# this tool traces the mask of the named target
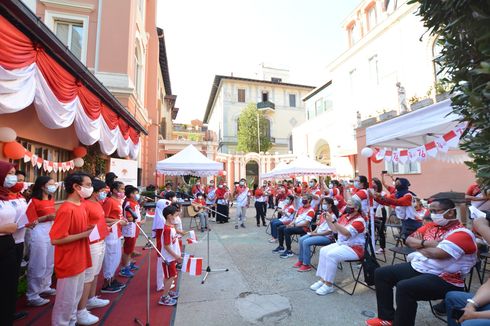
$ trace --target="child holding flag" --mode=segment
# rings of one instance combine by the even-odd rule
[[[163,245],[161,253],[165,260],[163,263],[163,269],[165,277],[163,294],[157,304],[171,306],[177,304],[178,292],[170,290],[173,282],[177,275],[176,263],[182,263],[181,253],[178,239],[178,235],[174,224],[179,212],[178,208],[173,205],[170,205],[163,210],[163,214],[166,221],[163,232],[161,241]]]
[[[140,197],[138,188],[128,184],[125,188],[125,199],[122,206],[123,206],[128,224],[121,229],[124,237],[124,241],[122,259],[122,268],[120,272],[120,276],[131,277],[135,275],[132,273],[140,268],[131,260],[131,256],[134,251],[137,238],[139,234],[139,230],[136,225],[137,221],[140,222],[141,218],[139,201]]]

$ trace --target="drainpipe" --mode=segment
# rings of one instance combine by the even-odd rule
[[[95,59],[95,65],[94,67],[95,73],[99,72],[99,58],[100,40],[101,22],[102,8],[102,4],[103,0],[99,0],[98,3],[97,22],[96,40]]]

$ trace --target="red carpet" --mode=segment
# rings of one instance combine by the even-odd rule
[[[141,269],[137,271],[133,279],[118,278],[122,283],[129,279],[127,287],[123,291],[113,294],[100,294],[101,298],[112,300],[108,307],[92,309],[91,313],[97,316],[100,320],[97,325],[120,325],[124,326],[128,325],[136,325],[134,319],[138,317],[144,326],[146,322],[147,282],[148,261],[147,252],[138,249],[143,255],[137,258],[137,263]],[[169,307],[157,305],[162,292],[156,292],[156,253],[152,252],[151,269],[150,300],[150,324],[162,326],[172,325],[176,307]],[[42,307],[27,307],[25,296],[18,300],[17,311],[26,311],[29,315],[25,318],[16,322],[15,325],[51,325],[51,311],[56,297],[50,297],[51,303]],[[103,280],[100,273],[99,276],[98,288],[102,286]]]

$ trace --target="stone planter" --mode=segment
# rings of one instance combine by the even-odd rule
[[[392,111],[385,112],[379,115],[379,120],[381,121],[389,119],[397,116],[397,112],[394,110],[390,110]]]
[[[363,120],[362,119],[361,126],[367,126],[375,124],[377,121],[378,120],[374,117],[370,118],[367,119]]]
[[[448,92],[447,92],[445,93],[444,93],[436,95],[436,102],[440,102],[449,98],[450,98],[450,96]]]
[[[428,106],[434,103],[432,99],[428,98],[427,98],[413,104],[412,103],[410,107],[412,111]]]

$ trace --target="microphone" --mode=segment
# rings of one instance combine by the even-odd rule
[[[130,214],[133,218],[135,220],[139,219],[139,218],[136,214],[131,208],[129,205],[125,207],[125,211],[129,212]]]

